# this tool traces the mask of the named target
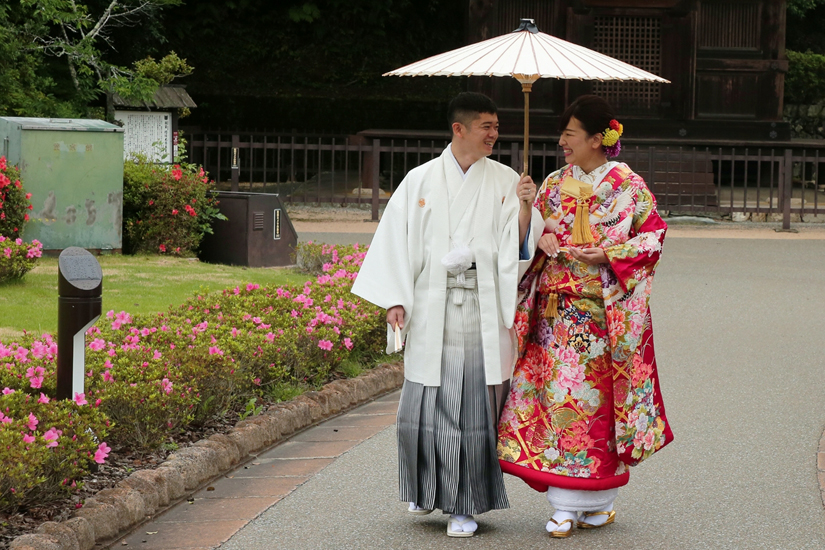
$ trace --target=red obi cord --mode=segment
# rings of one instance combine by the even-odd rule
[[[564,489],[598,491],[612,489],[626,485],[629,481],[629,470],[623,474],[600,479],[563,476],[540,471],[505,461],[499,460],[500,465],[503,472],[520,478],[532,488],[539,492],[546,492],[550,486]]]

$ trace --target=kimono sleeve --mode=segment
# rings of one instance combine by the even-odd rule
[[[505,328],[511,328],[518,299],[518,282],[533,262],[539,239],[542,235],[544,223],[540,213],[534,206],[531,210],[531,218],[527,235],[524,242],[519,243],[519,211],[520,205],[515,191],[519,176],[515,173],[515,178],[502,206],[500,224],[504,229],[500,235],[498,263],[502,318]],[[521,254],[524,250],[527,254],[525,258],[521,260]]]
[[[351,292],[384,309],[400,305],[405,309],[405,330],[401,336],[405,335],[413,309],[414,281],[410,259],[408,235],[407,229],[408,221],[405,192],[406,187],[403,181],[388,203],[352,288]],[[394,342],[394,334],[388,325],[388,354]]]
[[[622,243],[604,249],[611,267],[624,291],[629,293],[641,282],[653,275],[660,258],[667,225],[658,213],[655,199],[645,184],[639,179],[634,198],[635,207],[632,216],[630,239]]]

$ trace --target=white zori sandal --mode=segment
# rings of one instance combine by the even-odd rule
[[[415,515],[425,515],[429,514],[434,510],[422,508],[418,506],[413,502],[409,503],[408,513]]]
[[[447,535],[451,537],[472,537],[474,534],[478,526],[472,515],[465,516],[457,515],[450,515],[447,528]]]

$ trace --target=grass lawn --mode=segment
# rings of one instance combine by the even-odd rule
[[[104,255],[98,257],[103,273],[103,312],[124,310],[132,314],[143,314],[164,311],[171,305],[179,304],[195,293],[213,292],[249,282],[264,285],[300,284],[311,277],[287,268],[251,268],[203,263],[193,260],[169,257]],[[57,258],[44,257],[22,280],[0,285],[0,341],[17,336],[24,330],[37,333],[48,332],[57,333],[57,283],[58,271]]]

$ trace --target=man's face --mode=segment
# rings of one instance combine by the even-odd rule
[[[496,114],[486,113],[479,113],[478,117],[473,120],[469,127],[461,125],[461,133],[459,136],[462,141],[462,148],[477,160],[490,155],[493,151],[493,147],[498,137],[499,122]]]

